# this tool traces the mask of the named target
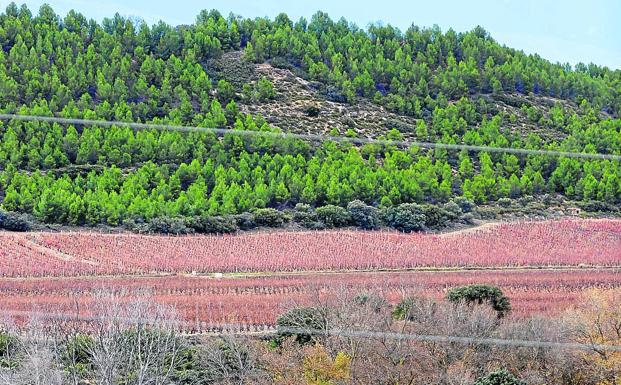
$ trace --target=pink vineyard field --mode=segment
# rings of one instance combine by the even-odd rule
[[[394,304],[404,295],[421,295],[441,298],[448,288],[473,283],[485,283],[497,285],[510,297],[514,309],[513,316],[519,317],[536,314],[545,315],[557,314],[579,304],[581,293],[590,288],[621,288],[621,269],[563,271],[492,271],[347,273],[278,277],[232,278],[217,279],[201,277],[172,276],[166,277],[113,277],[52,279],[44,278],[20,280],[0,278],[0,300],[5,315],[15,315],[19,318],[32,311],[47,312],[73,319],[78,308],[80,317],[92,316],[93,301],[102,301],[93,294],[100,290],[116,293],[123,301],[130,301],[138,290],[147,290],[155,301],[175,307],[191,332],[206,332],[223,325],[240,324],[255,328],[272,327],[278,315],[292,306],[313,305],[347,293],[351,295],[366,292],[378,293]]]
[[[39,277],[52,276],[63,277],[96,275],[237,272],[273,272],[396,269],[432,267],[505,267],[594,266],[613,267],[621,265],[621,220],[563,220],[557,221],[508,223],[451,234],[405,234],[389,232],[328,231],[320,232],[265,232],[254,234],[215,236],[153,236],[129,234],[107,234],[83,232],[69,233],[0,233],[0,277]]]

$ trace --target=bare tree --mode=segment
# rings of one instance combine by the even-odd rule
[[[57,355],[58,347],[57,334],[53,328],[45,327],[43,322],[36,316],[30,320],[28,325],[19,329],[15,328],[7,331],[12,335],[17,336],[14,340],[16,345],[11,359],[13,363],[9,368],[0,369],[0,385],[62,385],[66,383],[64,374]]]
[[[206,373],[206,378],[209,382],[234,385],[267,383],[269,379],[268,375],[261,367],[257,351],[254,347],[252,342],[247,338],[238,337],[233,335],[224,335],[217,338],[210,339],[201,344],[198,350],[198,362]]]
[[[181,346],[179,332],[180,322],[173,309],[159,304],[152,300],[148,293],[138,293],[132,296],[133,300],[124,304],[122,296],[112,294],[100,293],[98,297],[98,317],[94,325],[93,342],[91,352],[95,381],[99,385],[116,385],[122,378],[125,384],[140,385],[162,385],[169,384],[175,366],[178,362]]]

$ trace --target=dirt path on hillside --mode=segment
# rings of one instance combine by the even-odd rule
[[[458,230],[450,231],[445,232],[436,234],[440,237],[450,237],[482,232],[490,232],[496,227],[506,222],[486,222],[481,224],[471,227]]]
[[[37,242],[33,239],[28,236],[22,236],[18,237],[23,241],[26,246],[41,253],[50,257],[59,259],[68,262],[72,262],[84,264],[87,264],[91,266],[99,266],[99,263],[85,259],[79,259],[69,254],[64,253],[60,251],[47,247]]]

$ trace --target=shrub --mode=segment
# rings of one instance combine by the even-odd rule
[[[617,207],[611,204],[605,202],[597,201],[589,200],[591,201],[586,201],[578,202],[578,206],[582,209],[588,212],[613,212],[618,211]]]
[[[11,359],[18,349],[18,340],[13,336],[9,334],[4,332],[0,332],[0,368],[5,367],[12,367],[15,363]]]
[[[139,233],[145,232],[149,232],[149,224],[145,222],[144,218],[140,217],[133,218],[127,218],[122,221],[122,227],[128,230]]]
[[[313,229],[323,228],[324,227],[323,223],[318,222],[316,214],[310,205],[302,203],[298,203],[295,207],[292,218],[295,222],[306,228]]]
[[[194,230],[186,225],[185,219],[177,217],[168,217],[164,216],[162,217],[153,218],[149,223],[147,228],[149,232],[167,234],[173,234],[178,235],[189,234],[194,232]]]
[[[255,229],[257,226],[254,215],[253,214],[248,212],[246,212],[239,214],[235,215],[232,217],[235,221],[236,224],[239,228],[240,229],[245,231]]]
[[[93,356],[92,354],[94,342],[92,338],[88,335],[78,334],[68,340],[61,354],[61,358],[65,367],[76,373],[83,373],[87,372],[91,369]]]
[[[296,341],[301,344],[305,344],[311,342],[315,333],[311,331],[322,331],[326,330],[327,324],[327,319],[325,310],[317,307],[302,307],[291,309],[279,316],[276,323],[277,329],[277,333],[279,340],[293,336],[295,336]],[[308,329],[310,332],[303,332]]]
[[[392,315],[393,319],[400,320],[416,321],[418,319],[422,316],[427,317],[427,318],[436,316],[435,312],[437,307],[437,302],[433,299],[425,297],[405,297],[393,308]]]
[[[498,312],[499,317],[502,317],[508,313],[511,309],[510,301],[498,287],[487,285],[475,284],[454,288],[448,291],[446,296],[447,300],[455,303],[464,302],[470,304],[482,304],[487,303],[491,305],[493,309]]]
[[[318,219],[322,222],[329,228],[339,227],[343,227],[348,226],[351,222],[351,217],[348,211],[342,207],[331,205],[325,205],[327,206],[320,207],[315,210]]]
[[[357,226],[363,229],[368,230],[374,230],[379,228],[380,226],[379,210],[372,206],[367,205],[363,202],[359,200],[354,200],[347,205],[347,209],[351,217],[353,223]]]
[[[407,203],[394,207],[390,207],[383,210],[384,221],[389,226],[403,232],[420,231],[424,229],[426,219],[423,208],[420,205],[411,203]]]
[[[499,370],[490,373],[487,375],[480,378],[476,381],[474,385],[524,385],[524,383],[518,379],[509,372],[505,370]]]
[[[285,213],[281,211],[271,208],[263,208],[261,209],[257,209],[253,212],[254,216],[254,220],[258,226],[271,227],[281,227],[290,220],[289,216]]]
[[[423,213],[425,217],[425,226],[432,229],[437,229],[444,228],[450,222],[457,219],[457,215],[454,214],[440,207],[433,205],[424,205],[420,207],[422,207]]]
[[[202,216],[198,217],[194,217],[190,220],[190,224],[194,230],[200,233],[213,234],[224,234],[236,232],[238,228],[235,218],[228,216]]]
[[[475,203],[465,197],[456,197],[452,199],[452,202],[456,203],[464,213],[468,213],[472,211],[475,207]]]
[[[397,320],[406,320],[411,309],[413,304],[414,299],[410,297],[406,298],[403,298],[400,302],[396,304],[392,312],[392,317]]]
[[[31,227],[29,222],[24,216],[17,213],[0,211],[0,229],[11,231],[28,231]]]
[[[256,84],[256,89],[257,97],[260,101],[264,101],[275,98],[275,92],[274,87],[271,81],[265,77],[262,77]]]
[[[309,117],[315,117],[319,116],[320,112],[320,108],[318,106],[314,105],[310,105],[304,108],[304,113]]]
[[[460,206],[456,203],[452,201],[448,201],[450,202],[445,203],[442,208],[456,218],[459,218],[463,213],[463,212]]]
[[[503,198],[498,199],[498,204],[503,207],[510,207],[513,202],[513,200],[512,199],[503,197]]]

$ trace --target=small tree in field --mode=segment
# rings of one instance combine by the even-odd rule
[[[491,305],[493,309],[498,312],[499,317],[502,317],[508,313],[511,309],[509,298],[505,296],[501,290],[495,286],[478,284],[476,285],[471,285],[454,288],[448,291],[446,298],[453,303],[457,303],[464,302],[468,304],[476,304],[480,305],[486,303]]]
[[[295,340],[301,344],[305,344],[312,341],[315,333],[325,331],[327,327],[327,318],[324,310],[316,307],[304,307],[300,308],[294,308],[287,311],[278,318],[276,324],[277,324],[278,336],[281,340],[295,335]]]
[[[509,372],[505,370],[499,370],[490,373],[487,375],[480,378],[476,381],[474,385],[526,385],[518,379]]]

